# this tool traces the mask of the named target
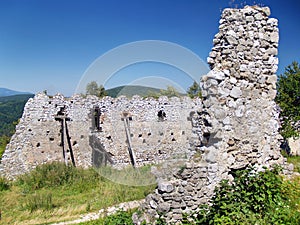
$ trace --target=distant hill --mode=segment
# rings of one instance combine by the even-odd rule
[[[29,98],[33,97],[35,95],[31,94],[25,94],[21,95],[16,95],[10,96],[0,97],[0,136],[5,135],[10,136],[14,130],[14,126],[16,125],[12,124],[17,121],[22,115],[24,107]]]
[[[115,98],[121,95],[124,95],[128,97],[131,97],[135,95],[138,95],[142,97],[147,96],[151,93],[159,93],[160,91],[160,89],[149,87],[141,86],[130,85],[126,86],[121,86],[109,89],[106,90],[108,96]]]
[[[10,96],[17,95],[32,94],[28,92],[21,92],[12,90],[5,88],[0,88],[0,97]]]

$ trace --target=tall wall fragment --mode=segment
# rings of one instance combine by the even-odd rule
[[[279,125],[278,120],[278,114],[274,100],[276,93],[276,75],[278,60],[276,56],[279,38],[277,25],[278,21],[273,18],[268,18],[271,10],[267,7],[247,6],[242,9],[224,9],[220,20],[219,31],[213,39],[214,47],[207,58],[212,70],[202,78],[203,110],[194,114],[194,119],[198,120],[200,124],[207,124],[197,133],[201,133],[204,146],[200,148],[199,154],[195,154],[194,158],[179,168],[169,178],[158,177],[158,188],[146,198],[146,202],[140,207],[144,212],[142,217],[134,215],[133,219],[137,225],[143,220],[152,221],[161,214],[169,223],[175,223],[181,220],[183,213],[190,213],[198,208],[202,203],[208,203],[212,196],[215,188],[222,179],[233,179],[230,172],[239,169],[243,169],[250,165],[260,169],[264,166],[270,167],[274,164],[284,164],[286,160],[280,155],[279,142],[280,136],[278,132]]]

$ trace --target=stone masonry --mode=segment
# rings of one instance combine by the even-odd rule
[[[201,141],[203,145],[190,161],[179,167],[168,177],[161,175],[157,178],[158,186],[154,193],[147,196],[146,201],[140,208],[144,213],[142,216],[134,215],[133,219],[137,225],[144,220],[150,223],[160,216],[170,223],[179,223],[183,213],[195,212],[200,204],[209,203],[216,185],[223,179],[233,180],[232,171],[252,166],[261,171],[264,166],[270,167],[275,164],[285,165],[285,159],[280,155],[279,141],[281,137],[278,132],[279,125],[278,112],[274,100],[276,93],[276,74],[278,61],[276,57],[279,37],[276,18],[269,18],[271,10],[267,7],[247,6],[242,9],[224,9],[220,22],[219,29],[213,40],[214,45],[207,60],[212,70],[202,78],[203,109],[193,114],[194,120],[201,124],[200,129],[195,126],[193,130],[202,137]]]
[[[129,144],[133,150],[136,166],[165,162],[164,166],[152,169],[157,177],[158,187],[152,194],[148,195],[141,207],[142,215],[133,215],[134,223],[139,224],[144,220],[151,223],[161,215],[170,223],[180,223],[183,213],[190,213],[196,211],[200,204],[209,203],[216,185],[223,179],[233,180],[233,171],[252,166],[258,170],[277,164],[287,165],[280,152],[279,143],[281,137],[278,132],[279,125],[278,110],[274,101],[276,93],[277,50],[279,37],[277,19],[269,18],[271,10],[267,7],[247,6],[242,9],[224,9],[220,20],[219,31],[212,40],[214,45],[207,60],[212,70],[201,79],[203,99],[175,98],[143,99],[137,96],[130,99],[123,97],[115,99],[108,97],[101,99],[91,96],[84,98],[77,96],[65,98],[59,94],[51,97],[39,93],[26,104],[23,115],[10,142],[7,146],[0,165],[0,174],[11,178],[30,170],[40,164],[63,159],[60,124],[55,118],[59,113],[69,117],[68,126],[76,165],[85,167],[93,165],[99,166],[108,163],[117,168],[121,168],[131,163],[128,151]],[[69,157],[70,149],[67,149],[67,159]]]
[[[25,107],[23,115],[10,142],[7,146],[0,165],[0,174],[13,179],[18,175],[30,170],[41,164],[54,161],[63,161],[60,121],[55,121],[55,117],[62,109],[70,119],[67,123],[76,165],[86,167],[96,164],[98,166],[108,163],[103,161],[101,155],[109,155],[112,166],[116,168],[121,168],[130,164],[126,134],[123,119],[124,113],[131,117],[129,124],[132,148],[135,153],[137,166],[156,163],[176,157],[187,158],[193,153],[189,143],[200,139],[192,130],[192,122],[189,118],[191,111],[201,110],[202,104],[200,99],[191,100],[188,96],[181,99],[162,97],[157,100],[152,98],[144,99],[136,95],[130,100],[123,96],[116,99],[106,97],[102,99],[92,96],[85,98],[77,95],[70,98],[65,98],[59,94],[51,97],[41,93],[28,101]],[[99,124],[102,130],[96,130],[94,112],[97,106],[101,113]],[[95,152],[100,149],[92,149],[91,137],[101,143],[100,152]],[[158,111],[164,112],[165,117],[158,117]],[[67,157],[70,158],[69,149],[65,141],[65,148],[67,148]]]

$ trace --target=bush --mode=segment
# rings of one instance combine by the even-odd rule
[[[221,182],[220,186],[215,189],[215,195],[212,199],[212,205],[210,206],[205,205],[201,208],[196,218],[194,218],[197,224],[299,224],[300,220],[300,213],[297,209],[290,207],[289,194],[285,189],[285,184],[283,180],[279,175],[279,169],[268,170],[255,174],[251,168],[247,168],[249,169],[237,171],[233,174],[235,178],[231,185],[226,179]]]

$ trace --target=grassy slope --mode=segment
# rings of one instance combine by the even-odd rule
[[[0,220],[0,224],[40,224],[77,219],[82,214],[99,210],[119,203],[143,198],[156,187],[155,185],[134,187],[114,183],[100,176],[95,170],[91,169],[84,170],[79,168],[64,168],[64,165],[54,163],[49,166],[41,166],[42,169],[36,170],[30,174],[22,177],[12,184],[9,190],[0,191],[0,209],[2,212],[2,220]]]

